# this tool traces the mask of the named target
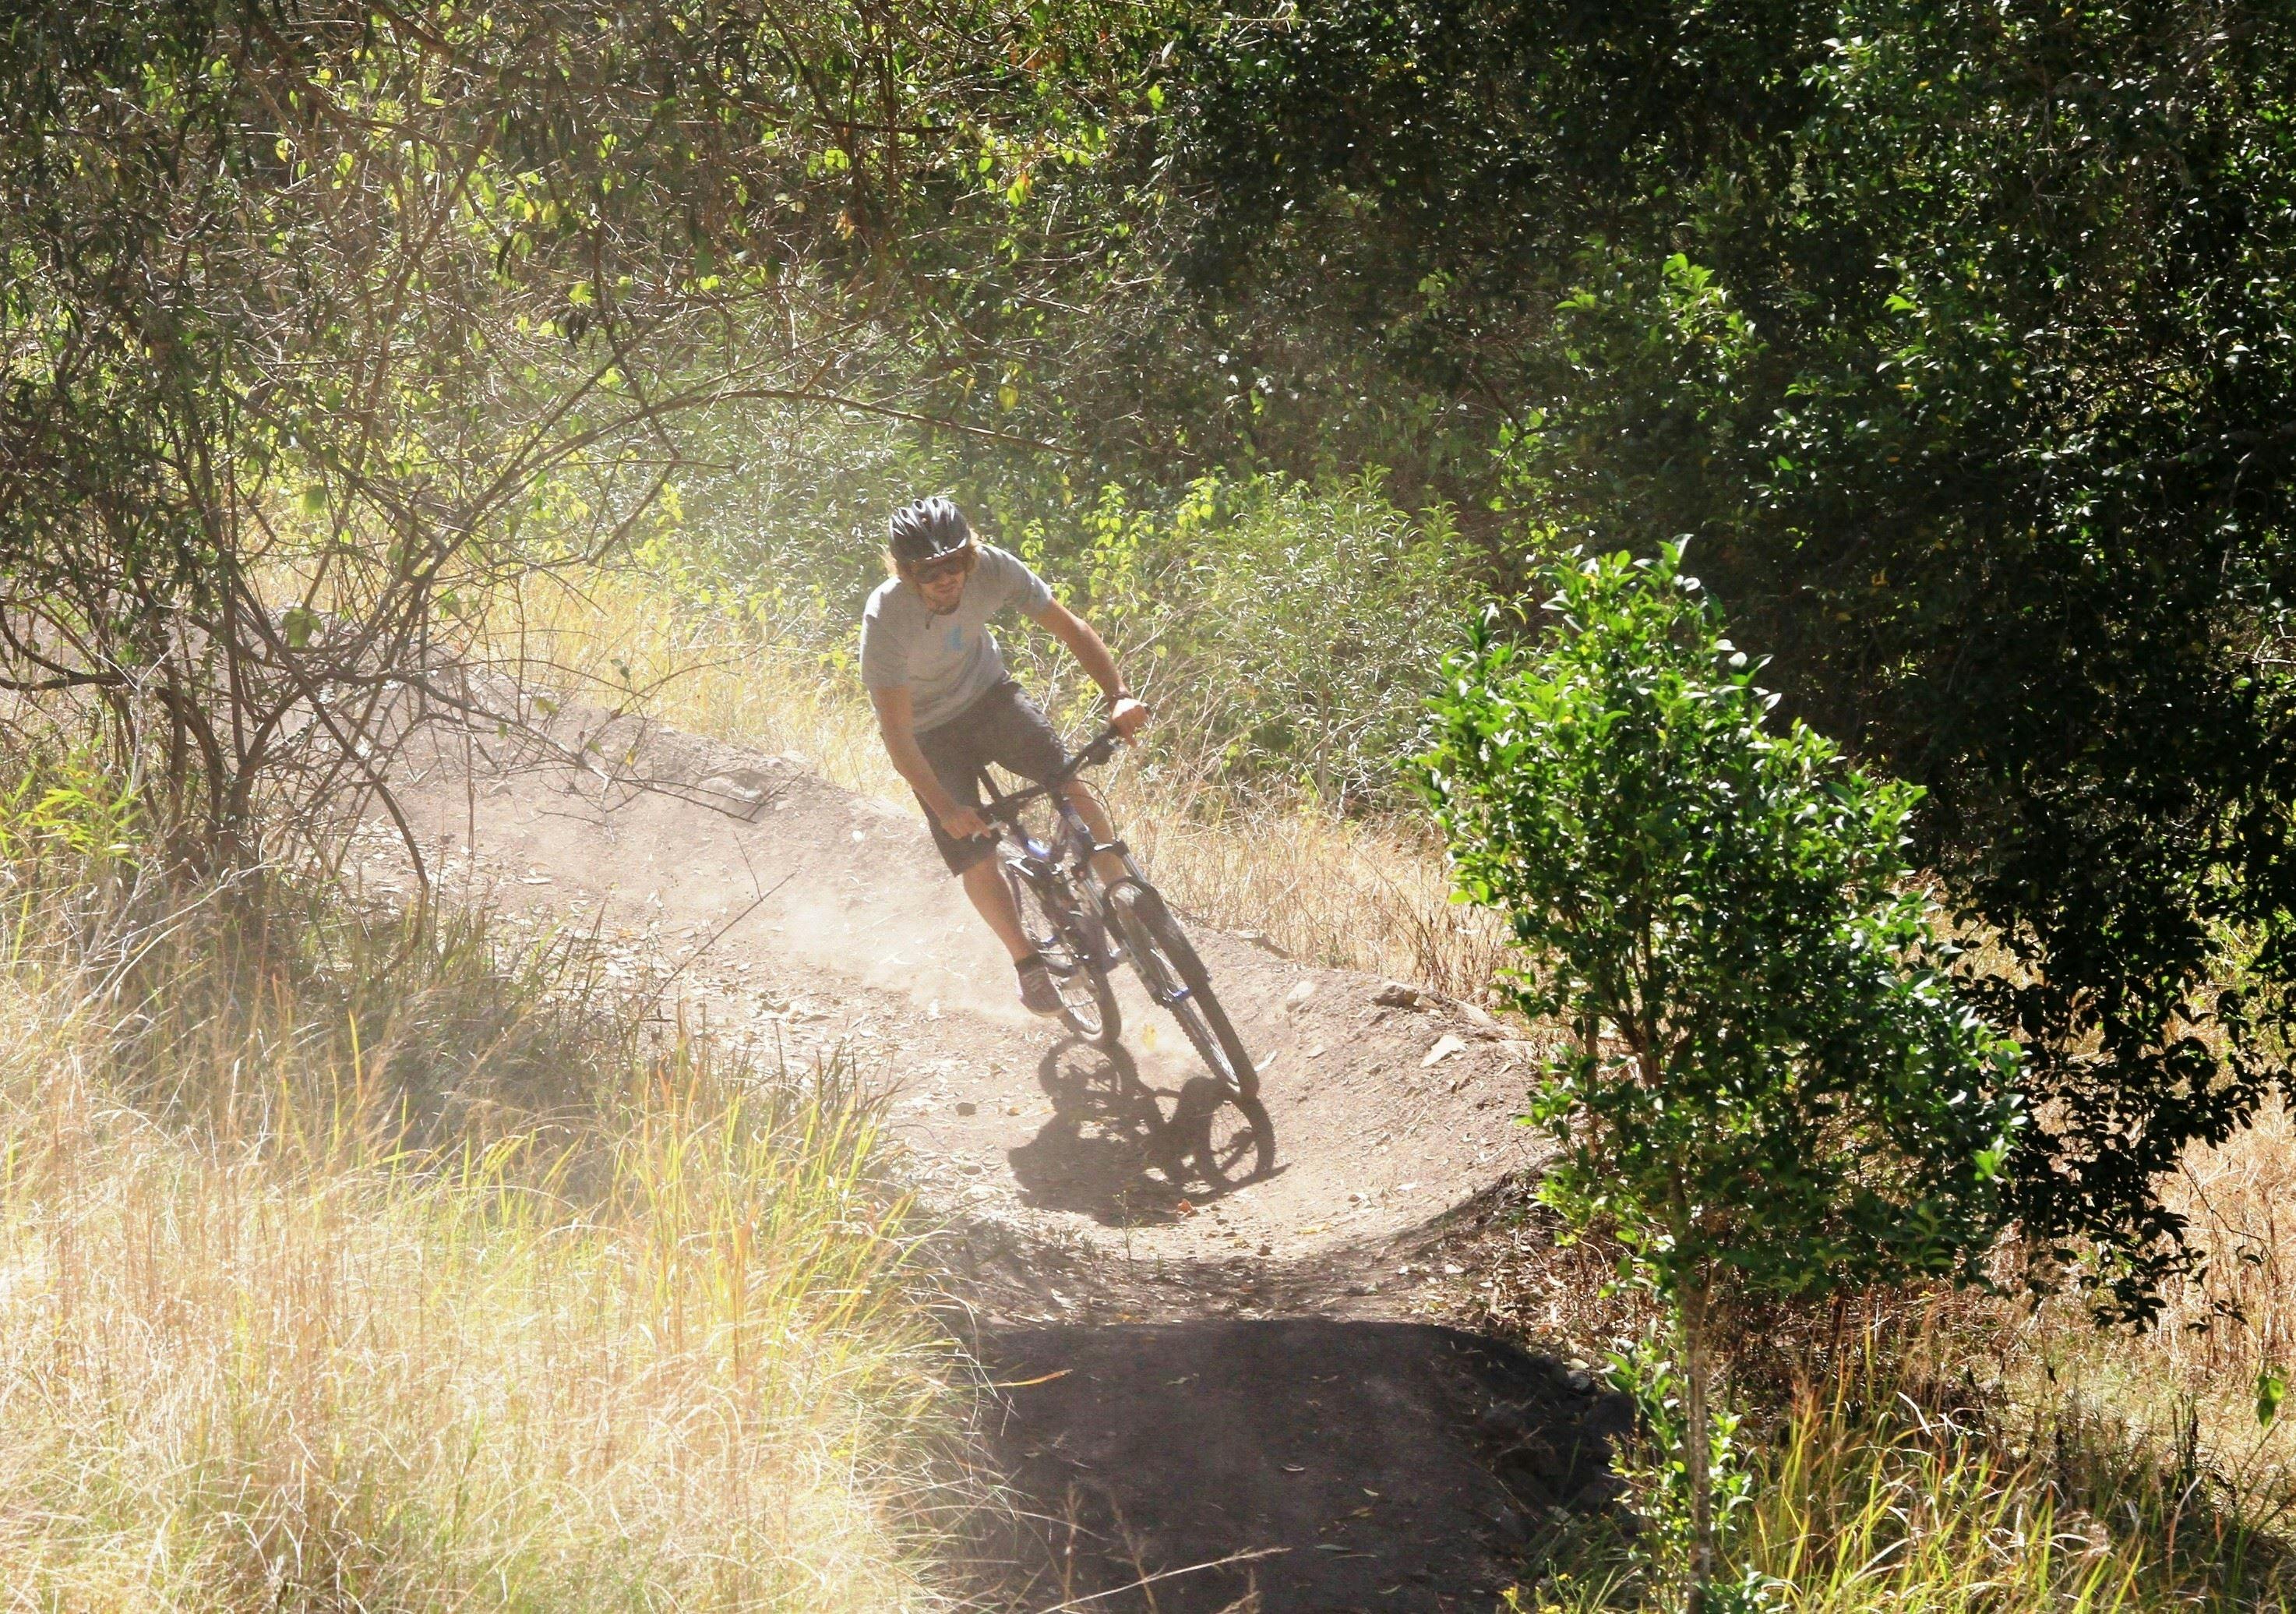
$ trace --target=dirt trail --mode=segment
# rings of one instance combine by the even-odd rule
[[[1201,1073],[1178,1029],[1126,981],[1126,1050],[1112,1057],[1068,1038],[1013,999],[1010,968],[946,876],[915,814],[831,786],[792,762],[651,727],[570,712],[553,747],[455,738],[434,748],[400,781],[401,801],[446,885],[595,929],[634,976],[676,971],[674,991],[719,1033],[803,1062],[841,1047],[898,1084],[895,1116],[923,1198],[963,1229],[959,1276],[979,1313],[984,1354],[1105,1387],[1078,1404],[1075,1386],[1011,1396],[999,1424],[1017,1485],[1077,1522],[1075,1481],[1098,1495],[1093,1565],[1063,1558],[1063,1597],[1105,1591],[1146,1563],[1168,1569],[1254,1550],[1246,1579],[1265,1609],[1483,1607],[1536,1522],[1536,1509],[1583,1499],[1591,1476],[1578,1430],[1614,1420],[1583,1378],[1480,1341],[1458,1346],[1474,1373],[1424,1373],[1369,1319],[1407,1318],[1446,1274],[1438,1242],[1507,1174],[1538,1163],[1535,1136],[1514,1124],[1530,1046],[1477,1010],[1350,973],[1299,964],[1200,925],[1191,926],[1240,1032],[1258,1056],[1276,1139],[1275,1170],[1230,1193],[1174,1182],[1156,1137],[1183,1083]],[[1368,1542],[1350,1457],[1319,1465],[1286,1499],[1260,1494],[1307,1473],[1232,1442],[1204,1446],[1184,1488],[1214,1509],[1191,1515],[1131,1458],[1099,1475],[1073,1444],[1063,1500],[1042,1453],[1079,1441],[1175,1445],[1174,1411],[1138,1388],[1162,1382],[1173,1351],[1257,1360],[1251,1335],[1160,1334],[1122,1325],[1226,1320],[1241,1324],[1306,1313],[1341,1322],[1292,1336],[1271,1361],[1291,1360],[1296,1382],[1341,1387],[1315,1403],[1385,1424],[1395,1450],[1418,1449],[1427,1518],[1405,1517],[1406,1564],[1373,1545],[1288,1540],[1317,1505],[1341,1509]],[[1222,1607],[1236,1594],[1236,1569],[1158,1583],[1156,1608]],[[1470,1495],[1472,1542],[1431,1498]],[[378,840],[369,877],[388,882],[392,850]],[[1117,1420],[1088,1437],[1078,1407]]]

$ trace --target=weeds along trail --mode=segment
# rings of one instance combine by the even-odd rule
[[[0,1586],[26,1607],[191,1609],[776,1607],[924,1610],[947,1606],[937,1562],[947,1519],[984,1495],[951,1460],[965,1414],[968,1370],[925,1312],[873,1105],[835,1078],[797,1085],[690,1036],[647,1040],[577,950],[534,949],[483,925],[452,919],[427,936],[394,918],[282,898],[253,944],[209,893],[170,890],[154,913],[116,870],[78,888],[41,883],[16,869],[0,998]]]

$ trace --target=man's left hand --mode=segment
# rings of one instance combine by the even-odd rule
[[[1127,696],[1116,702],[1111,711],[1110,724],[1120,737],[1129,742],[1148,722],[1152,715],[1151,710],[1144,702]]]

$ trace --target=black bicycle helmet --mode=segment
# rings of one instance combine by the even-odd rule
[[[944,496],[935,495],[914,502],[897,510],[889,520],[889,547],[895,562],[910,566],[925,564],[965,547],[973,535],[968,521],[952,500]]]

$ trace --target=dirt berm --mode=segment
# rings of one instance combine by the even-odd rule
[[[1623,1413],[1579,1371],[1448,1329],[1398,1322],[1422,1314],[1422,1284],[1446,1280],[1438,1245],[1501,1181],[1540,1165],[1536,1135],[1515,1124],[1531,1048],[1482,1012],[1360,975],[1305,966],[1199,925],[1193,927],[1224,1001],[1259,1059],[1276,1141],[1273,1170],[1225,1191],[1174,1166],[1166,1133],[1184,1085],[1201,1074],[1177,1027],[1125,983],[1126,1049],[1103,1054],[1022,1010],[1006,964],[941,868],[914,813],[833,787],[793,762],[595,713],[567,712],[548,744],[455,736],[414,753],[398,793],[443,886],[594,930],[632,978],[670,976],[683,1013],[800,1065],[840,1048],[898,1083],[896,1121],[921,1197],[953,1230],[944,1246],[980,1354],[998,1386],[981,1424],[1037,1530],[983,1546],[1013,1607],[1040,1609],[1089,1597],[1088,1609],[1323,1610],[1489,1608],[1554,1507],[1593,1505],[1605,1495],[1603,1442]],[[388,885],[402,860],[380,823],[370,829],[369,879]]]

